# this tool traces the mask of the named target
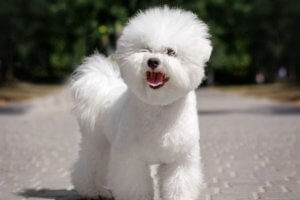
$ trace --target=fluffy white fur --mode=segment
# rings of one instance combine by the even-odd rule
[[[199,132],[195,93],[194,91],[200,83],[204,75],[204,67],[209,58],[212,49],[210,42],[207,26],[193,13],[179,9],[172,9],[165,7],[151,9],[139,13],[129,21],[118,41],[115,61],[98,54],[88,57],[77,70],[72,79],[71,88],[74,95],[75,108],[82,134],[81,148],[78,161],[75,163],[72,178],[75,189],[82,195],[88,197],[113,197],[117,200],[153,200],[153,181],[150,175],[149,165],[158,164],[157,178],[160,196],[163,200],[198,200],[202,176],[200,163]],[[152,89],[147,85],[146,74],[150,69],[147,65],[148,58],[158,58],[161,63],[155,70],[165,73],[170,79],[160,89]],[[175,49],[176,55],[172,56],[167,54],[167,48]]]

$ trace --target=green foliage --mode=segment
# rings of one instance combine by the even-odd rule
[[[215,79],[224,82],[224,79],[231,80],[227,83],[240,82],[254,82],[256,73],[264,73],[267,81],[276,81],[278,69],[283,66],[289,71],[289,80],[300,80],[299,61],[299,56],[294,56],[300,51],[299,40],[299,29],[295,24],[299,21],[300,13],[300,1],[296,0],[289,1],[279,0],[270,1],[266,0],[203,0],[201,10],[196,10],[201,7],[194,6],[193,8],[210,26],[214,46],[214,50],[209,67],[212,69],[209,71],[215,73]]]
[[[128,16],[127,9],[122,5],[114,4],[108,1],[82,0],[10,0],[10,1],[0,1],[0,17],[3,30],[0,34],[0,41],[1,47],[0,51],[2,80],[5,78],[5,74],[9,69],[18,78],[32,80],[54,79],[61,78],[70,73],[86,54],[90,54],[97,49],[104,53],[108,52],[109,40],[113,41],[115,38],[116,31],[120,31],[120,24],[124,24]]]
[[[93,53],[97,48],[100,52],[108,54],[113,52],[116,40],[128,18],[139,10],[159,5],[167,5],[184,8],[196,12],[210,27],[214,49],[209,66],[209,72],[214,74],[216,81],[223,82],[253,82],[256,73],[264,73],[268,81],[276,80],[276,74],[279,67],[284,66],[288,69],[290,80],[300,79],[299,54],[300,43],[298,26],[300,6],[300,0],[272,0],[178,0],[174,1],[168,0],[115,0],[111,1],[99,0],[12,0],[9,1],[0,1],[0,21],[1,25],[0,40],[0,81],[13,77],[28,80],[50,80],[61,79],[71,72],[84,56]]]

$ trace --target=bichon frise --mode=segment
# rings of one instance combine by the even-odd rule
[[[117,43],[117,49],[114,59],[97,54],[87,58],[74,74],[72,79],[71,88],[74,96],[75,108],[82,134],[81,148],[78,160],[75,164],[72,179],[75,188],[82,196],[94,198],[101,196],[108,198],[113,197],[117,200],[152,200],[154,195],[153,179],[150,174],[149,166],[158,164],[156,176],[159,190],[159,196],[164,200],[196,200],[199,196],[199,192],[202,180],[202,175],[200,163],[199,132],[195,91],[204,76],[204,68],[210,56],[212,48],[209,38],[208,27],[192,12],[164,7],[150,9],[139,13],[129,21]]]

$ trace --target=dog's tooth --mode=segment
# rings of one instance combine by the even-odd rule
[[[159,73],[155,73],[155,77],[154,81],[156,84],[159,80]]]
[[[162,76],[161,73],[158,79],[158,82],[161,83],[162,83]]]
[[[164,79],[164,75],[162,73],[159,80],[161,83],[162,83]]]

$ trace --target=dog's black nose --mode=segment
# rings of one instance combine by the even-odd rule
[[[158,67],[160,63],[159,59],[155,58],[150,58],[147,62],[148,66],[152,69],[154,70],[154,69]]]

